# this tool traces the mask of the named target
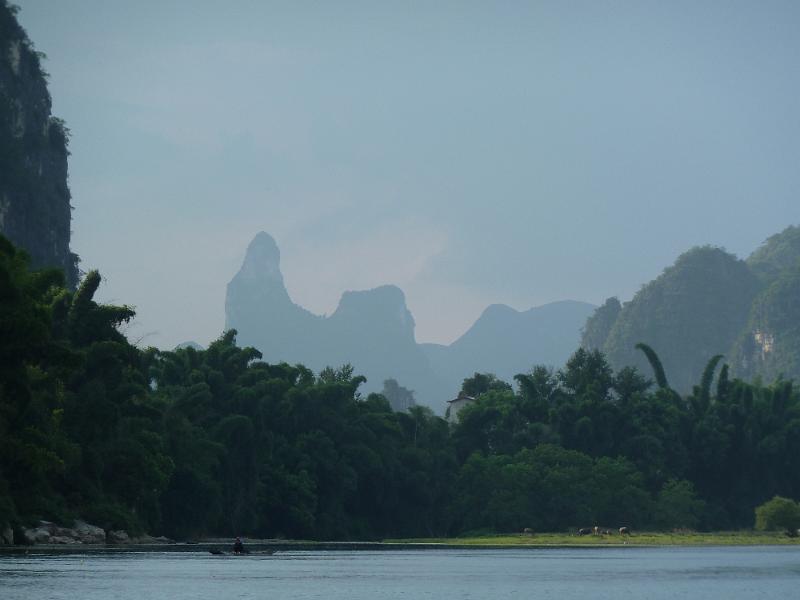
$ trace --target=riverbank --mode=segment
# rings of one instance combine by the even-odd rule
[[[486,547],[553,546],[568,547],[639,546],[740,546],[763,545],[800,545],[800,537],[791,538],[782,532],[732,531],[728,532],[635,532],[629,535],[577,535],[562,533],[518,534],[496,535],[456,538],[431,538],[386,540],[390,544],[443,544],[448,546],[469,547]]]
[[[516,534],[455,538],[394,539],[377,542],[353,541],[321,541],[258,539],[246,539],[246,547],[252,554],[297,551],[382,551],[415,550],[472,549],[510,549],[514,548],[629,547],[710,546],[800,546],[800,538],[790,538],[783,533],[771,532],[736,531],[703,533],[695,532],[645,532],[622,536],[618,535],[590,535],[580,536],[560,533]],[[0,554],[54,554],[140,552],[191,552],[210,553],[217,550],[230,551],[231,541],[226,539],[207,539],[196,542],[181,542],[113,545],[109,544],[86,544],[74,545],[52,544],[37,544],[29,546],[0,546]]]

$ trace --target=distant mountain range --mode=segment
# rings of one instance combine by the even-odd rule
[[[684,394],[699,382],[706,364],[714,355],[723,354],[734,376],[749,379],[759,376],[768,382],[779,378],[800,379],[800,227],[793,226],[769,238],[744,261],[720,248],[706,246],[691,249],[682,255],[656,279],[643,286],[633,299],[623,304],[612,297],[591,316],[584,329],[582,343],[585,348],[603,350],[613,367],[635,366],[649,375],[650,369],[643,355],[634,348],[639,341],[652,346],[662,361],[671,386]]]
[[[301,363],[318,372],[322,368],[350,363],[369,380],[363,387],[365,392],[381,391],[385,379],[395,379],[404,387],[414,390],[417,402],[442,413],[447,401],[456,396],[464,379],[476,372],[491,372],[509,381],[516,373],[527,372],[535,363],[560,367],[579,345],[581,328],[596,307],[587,303],[570,301],[556,302],[521,312],[504,305],[490,305],[467,332],[451,345],[417,344],[414,333],[415,322],[406,305],[404,293],[397,286],[383,286],[370,290],[344,292],[335,313],[327,317],[315,315],[294,303],[286,290],[280,268],[280,252],[273,238],[262,231],[250,243],[241,268],[228,285],[226,300],[226,329],[237,329],[239,345],[258,347],[267,362]]]
[[[503,304],[495,304],[488,307],[468,331],[450,345],[428,344],[420,345],[435,371],[448,381],[461,383],[463,378],[475,372],[490,372],[507,381],[511,382],[514,375],[529,371],[532,366],[538,364],[561,367],[578,346],[581,328],[596,307],[588,303],[568,300],[551,303],[521,312]]]

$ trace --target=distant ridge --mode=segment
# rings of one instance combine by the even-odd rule
[[[280,253],[274,239],[265,232],[260,232],[250,244],[241,268],[228,285],[226,300],[226,329],[237,329],[239,344],[257,347],[267,362],[301,363],[317,372],[327,366],[337,367],[348,362],[355,366],[357,374],[364,374],[369,382],[362,388],[366,392],[380,392],[384,380],[393,378],[414,391],[418,400],[433,407],[437,406],[437,399],[447,396],[447,387],[434,373],[414,337],[414,320],[406,306],[404,292],[395,286],[383,286],[370,290],[345,292],[333,314],[328,317],[317,316],[294,303],[286,290],[280,268]]]
[[[350,363],[369,380],[362,388],[365,393],[382,391],[384,380],[393,379],[414,392],[417,403],[430,407],[440,414],[444,412],[446,402],[457,394],[463,380],[477,371],[492,372],[510,381],[514,374],[528,371],[535,363],[560,367],[579,345],[581,328],[595,307],[585,302],[559,301],[521,312],[501,304],[490,305],[473,326],[451,345],[416,344],[414,319],[407,307],[403,290],[393,285],[343,293],[337,308],[329,317],[315,315],[291,301],[280,268],[280,252],[274,238],[260,231],[249,245],[241,268],[228,285],[226,299],[226,328],[238,330],[238,344],[257,347],[267,362],[301,363],[317,372],[325,367]]]
[[[451,381],[458,381],[475,372],[491,372],[510,382],[515,374],[529,371],[534,364],[541,364],[556,367],[561,367],[580,344],[580,328],[596,307],[586,302],[566,300],[554,302],[524,311],[518,311],[506,305],[498,304],[490,305],[468,331],[449,346],[426,344],[422,346],[435,370]]]

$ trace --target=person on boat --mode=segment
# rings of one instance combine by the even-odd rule
[[[244,554],[245,550],[244,549],[243,543],[240,537],[236,536],[233,546],[233,553],[236,554]]]

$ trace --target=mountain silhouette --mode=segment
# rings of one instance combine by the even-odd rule
[[[239,345],[259,348],[266,362],[301,363],[317,372],[327,366],[354,365],[356,374],[367,376],[362,392],[381,392],[384,380],[393,379],[414,392],[417,402],[443,414],[447,401],[456,396],[463,380],[476,372],[492,372],[509,381],[516,373],[528,371],[535,363],[560,367],[579,344],[581,327],[595,307],[587,303],[571,301],[556,302],[521,312],[500,304],[490,306],[464,335],[449,346],[416,343],[415,322],[407,307],[404,292],[396,286],[386,285],[368,290],[344,292],[333,315],[325,317],[316,315],[293,302],[285,286],[280,267],[280,251],[274,239],[267,233],[259,232],[249,245],[241,268],[226,287],[226,329],[237,329]]]

